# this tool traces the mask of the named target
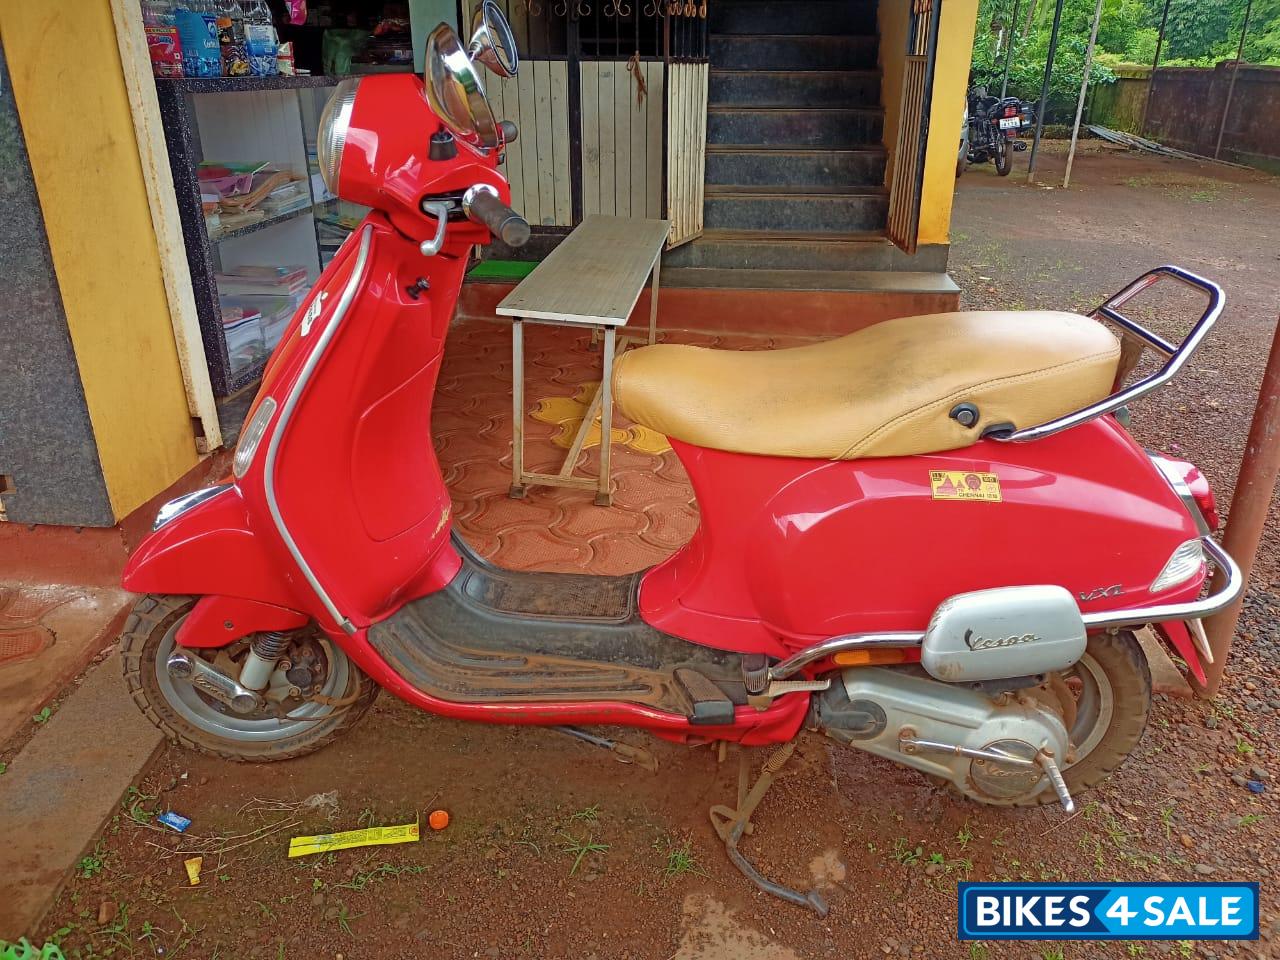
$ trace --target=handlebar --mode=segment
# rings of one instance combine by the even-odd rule
[[[529,223],[519,214],[501,201],[488,185],[478,185],[473,187],[464,195],[462,204],[465,215],[473,222],[487,227],[492,234],[508,246],[513,248],[522,246],[530,239],[531,229]]]

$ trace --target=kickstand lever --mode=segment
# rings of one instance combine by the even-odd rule
[[[748,879],[765,892],[797,905],[811,908],[821,917],[826,917],[830,909],[824,898],[815,890],[806,894],[772,881],[762,875],[739,850],[737,846],[743,835],[751,832],[750,817],[772,785],[774,778],[794,753],[796,742],[791,741],[777,750],[766,760],[754,785],[747,791],[746,786],[749,779],[749,760],[745,751],[741,757],[737,810],[721,805],[713,806],[709,812],[712,825],[724,843],[729,858]]]
[[[566,725],[551,726],[551,729],[569,736],[611,751],[620,762],[633,763],[653,773],[658,773],[658,761],[649,751],[641,747],[628,744],[593,735],[580,728]]]

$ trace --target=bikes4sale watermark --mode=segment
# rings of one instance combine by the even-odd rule
[[[1114,939],[1160,939],[1247,940],[1259,937],[1258,883],[1116,883],[959,883],[958,935],[961,940]]]

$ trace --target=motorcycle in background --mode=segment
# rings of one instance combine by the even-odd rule
[[[976,86],[968,93],[956,173],[958,178],[970,163],[994,162],[998,175],[1005,176],[1012,170],[1012,153],[1026,151],[1026,143],[1019,138],[1019,134],[1034,124],[1034,104],[1012,97],[999,98],[988,95],[985,86]]]

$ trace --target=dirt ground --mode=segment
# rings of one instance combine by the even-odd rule
[[[1069,818],[1056,809],[1008,812],[954,799],[910,771],[809,738],[759,810],[757,832],[743,846],[768,875],[795,885],[823,887],[833,908],[826,920],[758,894],[728,863],[707,821],[708,806],[733,800],[738,757],[623,736],[651,747],[662,765],[658,775],[615,763],[607,753],[548,731],[470,726],[417,714],[385,695],[351,736],[317,755],[277,766],[236,766],[167,747],[147,771],[65,889],[39,934],[60,938],[69,956],[255,957],[628,958],[635,960],[822,957],[1083,958],[1280,956],[1280,798],[1277,550],[1272,524],[1225,693],[1213,704],[1158,698],[1147,734],[1132,759]],[[1079,157],[1071,192],[1025,184],[1025,153],[1011,178],[998,179],[990,166],[965,173],[956,202],[952,269],[970,307],[1089,308],[1150,265],[1174,261],[1221,281],[1231,300],[1226,315],[1194,367],[1173,387],[1134,408],[1134,430],[1143,442],[1190,457],[1207,469],[1225,509],[1280,297],[1280,184],[1250,172],[1104,151]],[[1264,938],[1258,943],[956,943],[955,903],[957,880],[1261,879]],[[288,836],[423,819],[434,806],[448,808],[453,822],[420,842],[288,860]],[[195,821],[182,839],[153,824],[153,813],[172,808]],[[181,861],[203,851],[203,881],[188,887]],[[1047,183],[1063,165],[1052,148],[1041,167]],[[305,798],[335,790],[336,806],[304,806]]]

